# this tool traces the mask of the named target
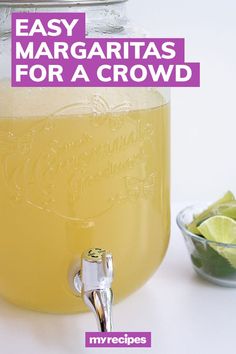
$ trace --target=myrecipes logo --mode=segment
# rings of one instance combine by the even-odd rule
[[[79,87],[179,87],[196,87],[200,86],[200,63],[185,62],[185,43],[183,38],[86,38],[86,21],[84,13],[12,13],[12,86],[17,87]]]
[[[151,348],[151,332],[111,332],[107,333],[93,332],[85,332],[85,346],[88,347],[126,347],[131,348],[129,347],[144,348]]]

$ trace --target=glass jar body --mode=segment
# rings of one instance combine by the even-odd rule
[[[89,247],[102,247],[113,253],[115,271],[114,290],[116,302],[139,287],[151,276],[163,259],[169,241],[169,98],[167,90],[143,88],[12,88],[10,84],[11,78],[11,40],[10,15],[12,11],[85,12],[87,17],[87,35],[93,37],[143,37],[142,33],[130,24],[125,15],[125,3],[115,3],[104,5],[54,4],[50,6],[40,2],[37,6],[19,5],[0,7],[1,17],[0,23],[1,37],[0,102],[0,213],[1,217],[0,236],[0,294],[15,304],[44,312],[71,313],[86,310],[81,300],[75,297],[71,289],[74,273],[80,263],[80,254]]]

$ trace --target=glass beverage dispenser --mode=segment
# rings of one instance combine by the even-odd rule
[[[86,310],[83,300],[76,296],[81,292],[110,288],[113,265],[115,272],[114,281],[112,286],[116,301],[122,299],[142,285],[153,273],[162,261],[168,244],[169,233],[169,98],[167,89],[144,88],[11,88],[11,12],[86,12],[87,37],[143,37],[142,33],[131,25],[126,16],[126,0],[100,0],[37,0],[0,1],[0,239],[0,294],[12,303],[38,311],[60,313],[76,313]],[[112,293],[100,293],[100,301],[111,301]]]

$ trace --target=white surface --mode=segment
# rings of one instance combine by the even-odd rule
[[[235,108],[236,48],[235,44],[236,28],[235,22],[236,0],[228,0],[224,2],[217,0],[147,0],[131,0],[130,9],[135,20],[154,34],[161,37],[186,37],[187,58],[191,61],[200,61],[202,70],[202,87],[198,89],[173,89],[172,94],[172,171],[173,199],[178,201],[189,200],[210,200],[230,188],[236,192],[236,171],[234,158],[236,121]],[[153,331],[153,348],[147,352],[155,354],[211,354],[232,353],[235,347],[236,309],[236,289],[220,288],[199,279],[191,269],[190,262],[184,243],[174,224],[169,251],[160,269],[145,286],[122,303],[114,307],[115,330]],[[67,316],[53,316],[24,311],[0,300],[0,354],[57,354],[110,353],[144,353],[146,350],[108,349],[93,350],[84,349],[84,330],[96,330],[92,315]]]
[[[152,331],[153,341],[153,349],[84,349],[84,331],[92,331],[97,329],[92,315],[88,314],[68,316],[40,314],[22,310],[1,300],[0,305],[0,354],[14,354],[18,353],[31,354],[90,354],[107,353],[111,354],[134,353],[173,354],[213,354],[232,353],[235,346],[235,338],[236,318],[235,314],[236,302],[236,289],[222,288],[203,281],[192,271],[189,258],[182,238],[175,224],[176,212],[180,210],[183,205],[177,205],[173,210],[173,225],[171,242],[166,258],[160,269],[144,287],[114,308],[115,331]]]
[[[201,61],[201,88],[177,88],[172,90],[172,177],[173,197],[174,201],[191,200],[197,200],[201,201],[212,200],[229,189],[236,191],[236,171],[233,153],[236,149],[235,133],[236,129],[235,101],[236,61],[236,47],[235,43],[236,33],[236,0],[130,0],[129,9],[130,14],[134,20],[155,35],[161,37],[184,37],[186,41],[186,58],[190,61]]]

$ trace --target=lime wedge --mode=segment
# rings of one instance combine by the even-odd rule
[[[198,228],[200,232],[207,240],[224,243],[229,244],[236,244],[236,221],[228,217],[220,215],[218,215],[209,218],[201,224]],[[236,268],[236,248],[227,248],[226,246],[216,245],[211,244],[211,247],[215,249],[217,252],[228,260],[232,266]]]
[[[225,204],[219,205],[216,209],[215,207],[214,214],[217,215],[221,215],[229,217],[235,220],[236,220],[236,201],[232,201],[230,202]]]
[[[187,226],[188,230],[194,234],[198,235],[202,235],[201,234],[199,230],[198,227],[203,221],[216,214],[215,211],[220,205],[230,203],[231,201],[235,201],[235,198],[232,192],[230,191],[228,191],[222,198],[218,200],[210,206],[206,210],[199,214],[195,216],[193,221]]]

